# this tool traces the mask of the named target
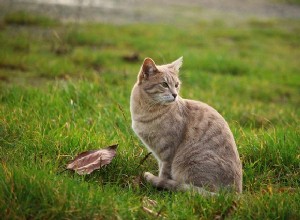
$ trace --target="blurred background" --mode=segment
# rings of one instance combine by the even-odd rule
[[[85,0],[1,0],[1,15],[13,10],[25,10],[31,12],[36,12],[67,21],[94,21],[112,23],[158,22],[165,23],[175,23],[183,21],[196,22],[200,20],[225,19],[232,22],[238,19],[259,18],[259,19],[282,18],[300,18],[299,0],[247,0],[243,1],[237,0],[188,0],[184,1],[176,0]]]

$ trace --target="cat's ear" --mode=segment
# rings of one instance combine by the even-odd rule
[[[144,74],[146,74],[148,76],[154,74],[156,71],[157,73],[157,68],[154,61],[150,58],[145,58],[144,62],[143,63],[142,69]]]
[[[179,58],[170,64],[172,68],[176,69],[174,70],[178,72],[179,72],[180,67],[181,68],[183,61],[183,57],[181,57]]]
[[[139,83],[141,83],[143,79],[147,79],[149,76],[154,74],[158,71],[154,61],[150,58],[145,58],[143,64],[141,68],[141,71],[140,71],[138,79],[139,79]]]

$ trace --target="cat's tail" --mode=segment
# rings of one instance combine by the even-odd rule
[[[145,172],[144,174],[144,178],[154,186],[157,188],[165,189],[170,190],[177,191],[181,191],[185,192],[186,191],[190,191],[198,193],[206,197],[213,196],[217,195],[216,194],[216,193],[211,192],[204,189],[205,188],[195,186],[190,184],[180,183],[174,180],[170,179],[165,179],[155,176],[152,174],[148,172]]]

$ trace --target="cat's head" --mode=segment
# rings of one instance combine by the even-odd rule
[[[164,105],[172,103],[177,99],[180,87],[180,81],[178,76],[179,70],[182,65],[183,58],[181,57],[170,64],[160,65],[156,65],[154,61],[150,58],[145,58],[140,70],[138,77],[138,86],[140,86],[149,100],[156,104],[160,104]]]

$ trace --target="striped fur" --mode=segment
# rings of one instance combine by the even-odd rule
[[[204,195],[212,195],[221,188],[232,188],[237,192],[242,193],[242,168],[237,149],[232,133],[228,125],[222,116],[213,108],[202,102],[184,99],[179,96],[180,82],[178,75],[182,62],[182,57],[172,63],[160,66],[156,65],[152,59],[146,57],[138,75],[137,81],[132,90],[130,102],[130,107],[132,119],[132,128],[145,145],[153,154],[157,160],[159,165],[159,176],[146,172],[144,178],[158,188],[162,188],[172,190],[185,191],[192,190]]]

